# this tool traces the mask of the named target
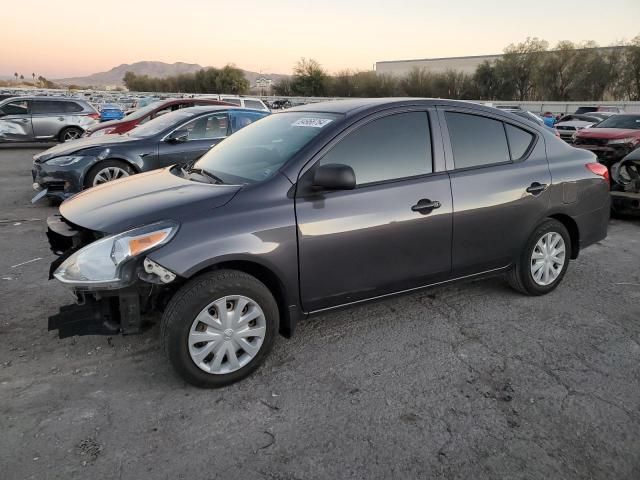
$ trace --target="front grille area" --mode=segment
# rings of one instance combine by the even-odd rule
[[[606,146],[608,142],[608,139],[592,138],[582,138],[578,137],[575,141],[576,145],[601,146]]]

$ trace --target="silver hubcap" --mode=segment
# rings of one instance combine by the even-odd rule
[[[65,141],[70,140],[76,139],[80,137],[81,135],[79,131],[75,130],[70,130],[66,132],[65,131],[64,137],[63,137]]]
[[[93,181],[93,186],[108,182],[116,179],[126,177],[130,174],[125,170],[119,167],[106,167],[98,172]]]
[[[555,232],[550,232],[543,235],[536,244],[533,250],[531,258],[531,274],[534,280],[538,285],[545,286],[549,285],[557,279],[564,266],[566,252],[565,243],[561,235]]]
[[[266,321],[263,311],[255,301],[247,297],[234,295],[223,297],[207,305],[196,317],[191,326],[188,338],[188,347],[191,358],[196,365],[205,372],[213,374],[226,374],[236,371],[248,364],[258,353],[264,340],[266,332]]]

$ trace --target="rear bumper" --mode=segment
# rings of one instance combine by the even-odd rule
[[[581,250],[606,238],[610,216],[610,199],[608,198],[605,205],[596,210],[579,216],[574,218],[578,227],[578,231],[580,236],[579,245]]]

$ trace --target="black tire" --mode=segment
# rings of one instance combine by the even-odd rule
[[[237,270],[216,270],[196,277],[183,286],[171,299],[163,315],[161,322],[161,339],[164,351],[175,372],[185,381],[195,386],[203,388],[216,388],[231,384],[246,377],[262,364],[272,347],[279,325],[279,311],[276,301],[267,287],[253,276]],[[197,366],[190,356],[188,344],[189,333],[193,322],[198,314],[208,305],[215,300],[228,295],[243,295],[255,301],[263,311],[266,322],[266,333],[260,349],[248,363],[238,370],[223,374],[208,373]]]
[[[91,168],[85,177],[83,185],[84,185],[84,188],[89,188],[93,186],[94,179],[98,173],[105,168],[110,167],[116,167],[122,169],[126,171],[128,175],[132,175],[136,173],[132,167],[124,161],[118,160],[107,159],[99,162]]]
[[[81,128],[77,127],[67,127],[63,129],[59,132],[58,138],[59,142],[63,143],[66,141],[73,140],[68,138],[69,134],[75,135],[75,138],[79,138],[83,135],[84,131]]]
[[[565,226],[559,221],[552,219],[547,219],[536,227],[530,236],[516,263],[507,275],[507,279],[511,287],[520,292],[527,295],[537,296],[546,294],[554,290],[562,280],[567,271],[571,255],[571,242],[569,234]],[[541,237],[546,234],[551,232],[560,234],[565,244],[565,260],[562,269],[556,279],[548,285],[540,285],[536,283],[531,272],[531,258],[536,244]]]

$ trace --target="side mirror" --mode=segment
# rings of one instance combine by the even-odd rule
[[[169,134],[169,135],[166,139],[167,142],[172,143],[179,143],[187,141],[189,137],[189,131],[185,129],[178,129]]]
[[[315,171],[313,178],[313,186],[316,189],[331,190],[350,190],[355,188],[356,184],[355,174],[352,167],[341,164],[326,164],[318,167]]]

